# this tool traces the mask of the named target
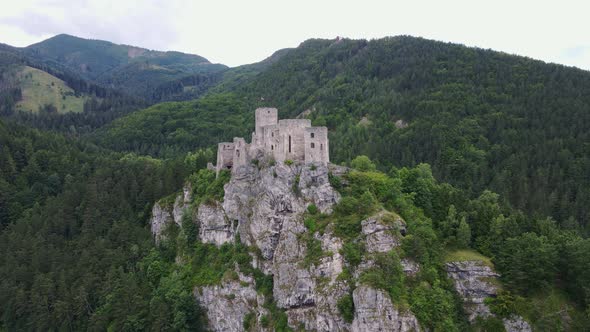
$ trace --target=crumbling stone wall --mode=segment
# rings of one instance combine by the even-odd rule
[[[252,160],[264,155],[271,156],[278,162],[289,160],[301,163],[316,163],[324,165],[329,164],[329,145],[326,127],[312,127],[310,119],[286,119],[278,120],[278,110],[274,108],[257,108],[255,112],[255,130],[252,134],[252,141],[250,145],[242,138],[234,138],[232,143],[219,143],[216,169],[218,173],[222,169],[234,169],[248,163]]]

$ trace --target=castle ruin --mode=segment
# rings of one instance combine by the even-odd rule
[[[244,138],[234,138],[232,142],[223,142],[218,144],[217,161],[215,168],[218,174],[220,170],[227,169],[231,170],[266,156],[270,157],[279,163],[288,160],[301,163],[327,165],[329,161],[329,152],[328,133],[326,127],[312,127],[310,119],[288,119],[278,120],[278,110],[274,108],[257,108],[255,112],[255,130],[252,134],[251,144],[246,143]]]

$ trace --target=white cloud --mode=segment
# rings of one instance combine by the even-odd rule
[[[457,0],[443,1],[391,1],[368,0],[362,1],[306,0],[292,1],[248,0],[192,1],[186,0],[120,1],[94,0],[78,1],[21,0],[3,5],[0,15],[0,42],[23,46],[59,33],[67,33],[88,38],[100,39],[163,50],[172,49],[202,55],[214,62],[236,65],[259,61],[280,48],[294,47],[307,38],[332,38],[339,36],[354,38],[377,38],[394,35],[405,34],[487,48],[590,69],[590,34],[585,15],[590,9],[583,1],[548,2],[527,0],[515,1],[500,0],[494,1]],[[574,57],[571,50],[580,50]]]

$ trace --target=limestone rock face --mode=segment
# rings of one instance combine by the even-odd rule
[[[409,276],[414,276],[419,272],[420,268],[419,264],[412,260],[407,258],[405,258],[400,261],[402,267],[405,274]]]
[[[243,323],[246,316],[250,313],[254,315],[255,321],[254,323],[257,331],[264,330],[259,324],[259,319],[269,312],[261,306],[264,304],[264,298],[256,292],[253,279],[238,273],[239,279],[235,280],[225,281],[220,286],[210,286],[195,290],[195,296],[199,301],[200,305],[206,309],[209,323],[209,328],[214,331],[226,331],[239,332],[244,331],[244,327]]]
[[[416,318],[410,312],[401,312],[393,306],[391,300],[387,294],[381,290],[377,290],[367,286],[361,285],[354,290],[353,295],[353,299],[355,307],[355,317],[353,321],[351,331],[420,331],[420,327]]]
[[[158,244],[160,240],[162,235],[163,230],[164,230],[166,225],[174,221],[173,220],[170,210],[156,201],[152,209],[152,216],[150,221],[151,227],[151,232]]]
[[[495,296],[497,292],[497,287],[488,281],[497,278],[499,275],[488,266],[479,261],[462,261],[460,262],[451,262],[446,264],[446,269],[449,276],[454,282],[455,288],[463,300],[465,309],[469,316],[469,320],[473,321],[478,317],[487,317],[491,315],[489,308],[483,301],[490,296]]]
[[[498,289],[491,281],[500,276],[481,261],[462,261],[460,262],[450,262],[446,264],[447,275],[454,281],[455,288],[463,301],[465,310],[469,316],[469,321],[472,322],[478,317],[486,318],[493,315],[488,307],[484,302],[486,298],[496,296]],[[504,325],[507,331],[531,331],[530,325],[521,317],[515,315],[503,320]]]
[[[350,329],[349,324],[345,322],[339,313],[337,306],[338,300],[349,292],[349,285],[345,282],[337,279],[339,274],[343,271],[344,265],[344,260],[340,252],[342,245],[342,241],[338,238],[334,237],[329,231],[322,236],[316,234],[316,238],[321,242],[322,250],[329,254],[322,258],[317,265],[310,266],[308,270],[313,280],[315,280],[315,287],[313,295],[313,306],[291,306],[287,311],[290,325],[295,326],[302,322],[306,330],[327,331],[346,331]]]
[[[384,221],[385,215],[390,213],[385,212],[381,212],[364,220],[361,222],[362,232],[366,240],[366,249],[368,253],[383,252],[387,252],[400,245],[398,237],[393,235],[404,226],[404,222],[398,217],[390,221],[389,223]],[[390,220],[394,216],[390,215]]]
[[[503,319],[503,323],[505,328],[507,332],[531,332],[532,330],[531,326],[521,317],[519,316],[513,315],[513,316]]]
[[[192,199],[191,191],[192,192],[191,184],[186,184],[183,188],[183,192],[177,196],[172,206],[166,205],[160,202],[156,202],[152,210],[152,216],[150,222],[152,235],[153,235],[157,244],[162,239],[162,233],[167,225],[173,222],[180,226],[182,225],[182,218],[186,208]]]
[[[345,322],[338,310],[337,301],[351,292],[352,286],[348,278],[338,278],[345,268],[346,263],[340,252],[343,245],[342,240],[334,235],[332,227],[328,226],[323,233],[310,234],[304,224],[303,215],[311,203],[324,213],[330,213],[341,196],[329,185],[328,172],[343,174],[348,170],[343,167],[332,166],[293,165],[277,164],[263,167],[251,164],[242,165],[233,169],[230,181],[225,185],[223,202],[201,204],[193,216],[198,224],[200,241],[220,245],[240,239],[243,244],[259,248],[259,254],[250,253],[253,258],[252,264],[264,273],[273,277],[273,299],[277,306],[285,311],[290,327],[316,331],[399,331],[420,330],[417,320],[410,312],[400,312],[392,303],[387,293],[360,284],[353,293],[353,300],[356,307],[354,324]],[[240,274],[237,281],[225,281],[220,285],[205,287],[195,290],[195,296],[206,311],[209,321],[209,328],[214,331],[243,331],[243,319],[251,312],[256,319],[255,330],[262,330],[259,319],[268,313],[262,306],[265,300],[256,294],[253,281]],[[386,252],[399,245],[399,232],[405,225],[401,218],[397,220],[394,215],[384,211],[362,222],[363,240],[370,253]],[[308,241],[303,241],[311,236],[321,243],[322,255],[318,260],[305,263]],[[418,265],[408,262],[408,270],[417,271]],[[359,271],[351,271],[355,276]]]
[[[219,246],[224,243],[229,242],[234,240],[235,231],[235,227],[227,218],[221,207],[215,203],[214,205],[202,204],[198,207],[197,218],[200,222],[199,233],[199,237],[202,242],[215,244]]]

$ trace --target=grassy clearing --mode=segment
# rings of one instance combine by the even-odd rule
[[[26,111],[37,113],[41,107],[49,104],[55,106],[58,113],[77,112],[82,112],[84,103],[87,97],[76,97],[74,90],[67,86],[65,82],[56,77],[45,72],[31,67],[25,66],[18,74],[21,86],[23,99],[17,105],[17,110]]]
[[[480,261],[484,263],[484,264],[493,268],[493,264],[489,258],[473,250],[461,249],[463,250],[459,250],[448,252],[445,257],[445,262],[468,261]]]

